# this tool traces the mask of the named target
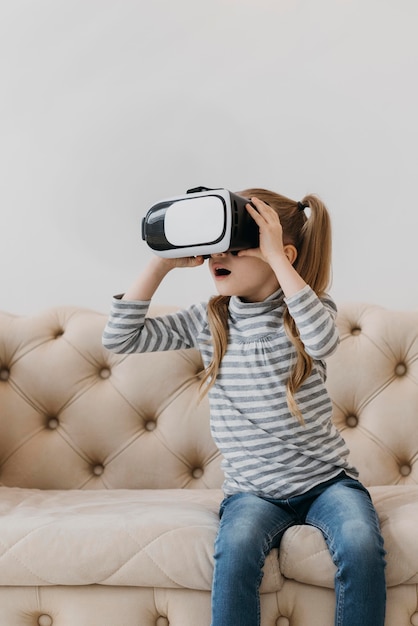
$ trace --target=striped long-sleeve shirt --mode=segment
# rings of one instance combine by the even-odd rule
[[[335,323],[336,307],[330,297],[318,298],[308,285],[294,296],[286,299],[280,289],[262,302],[248,303],[233,295],[229,305],[229,334],[228,345],[215,383],[209,392],[211,430],[213,438],[223,456],[224,491],[227,496],[238,492],[250,492],[264,497],[286,498],[303,493],[345,470],[354,477],[358,473],[348,462],[348,448],[332,421],[332,404],[325,387],[326,369],[324,361],[338,346],[338,334]],[[158,351],[189,348],[199,348],[205,367],[211,362],[213,351],[205,304],[196,304],[185,310],[155,318],[146,318],[149,302],[119,300],[115,297],[103,336],[103,343],[106,348],[119,353]],[[313,359],[313,370],[294,396],[305,420],[303,425],[289,410],[286,398],[286,384],[296,357],[295,349],[286,334],[283,324],[283,315],[286,305],[295,321],[306,351]]]

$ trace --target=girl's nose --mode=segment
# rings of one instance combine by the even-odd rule
[[[221,258],[225,257],[228,253],[229,252],[220,252],[216,253],[212,253],[211,256],[213,258]]]

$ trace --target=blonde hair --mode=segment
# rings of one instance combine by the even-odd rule
[[[319,297],[323,296],[329,286],[331,278],[331,226],[329,214],[323,202],[316,195],[306,195],[301,202],[311,212],[308,218],[304,210],[300,210],[300,203],[268,190],[255,188],[240,192],[240,196],[249,197],[255,196],[268,204],[278,212],[283,232],[283,243],[294,245],[298,253],[294,265],[298,273]],[[208,320],[213,342],[213,359],[205,371],[201,383],[201,389],[205,386],[203,393],[206,393],[215,382],[228,342],[228,316],[229,296],[215,296],[208,302]],[[284,314],[284,328],[296,351],[296,360],[287,382],[287,402],[290,410],[303,424],[304,421],[295,399],[296,392],[312,371],[312,358],[307,354],[301,341],[295,322],[286,307]]]

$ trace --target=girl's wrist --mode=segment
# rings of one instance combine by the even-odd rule
[[[275,272],[285,269],[292,265],[283,249],[282,251],[278,251],[269,257],[267,261],[271,267]]]
[[[306,282],[298,273],[285,253],[276,256],[272,262],[271,266],[284,293],[285,297],[290,297],[301,290],[306,286]]]
[[[149,264],[149,269],[157,276],[163,278],[172,270],[175,266],[172,259],[164,258],[157,256],[153,256]]]
[[[123,299],[127,300],[144,301],[150,301],[158,287],[172,267],[171,263],[167,263],[168,260],[155,256],[153,256],[142,273],[125,293]]]

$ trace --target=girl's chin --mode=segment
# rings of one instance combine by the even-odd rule
[[[224,296],[230,296],[235,295],[235,294],[231,292],[231,289],[228,289],[226,285],[224,285],[219,282],[215,282],[215,288],[219,295]]]

